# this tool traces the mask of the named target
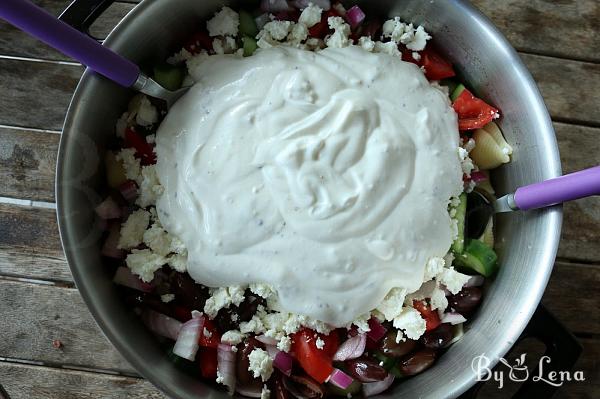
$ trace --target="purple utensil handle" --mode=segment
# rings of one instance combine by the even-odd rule
[[[0,17],[17,27],[85,65],[96,72],[125,87],[130,87],[135,83],[140,73],[139,67],[130,61],[98,43],[97,41],[73,28],[69,25],[59,20],[41,8],[27,0],[0,0]]]
[[[515,193],[514,198],[515,202],[519,209],[524,210],[540,208],[553,205],[572,200],[595,195],[600,195],[600,165],[592,168],[542,182],[519,188]]]

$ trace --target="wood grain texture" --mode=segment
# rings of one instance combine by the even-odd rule
[[[40,201],[54,202],[54,180],[58,147],[60,136],[57,134],[35,131],[0,128],[0,192],[2,196]]]
[[[600,3],[596,0],[566,0],[558,1],[536,0],[525,1],[521,0],[472,0],[473,4],[483,12],[507,37],[512,44],[520,50],[567,58],[600,61],[600,42],[597,37],[598,25],[600,18]]]
[[[0,362],[0,382],[11,399],[94,399],[99,398],[122,399],[163,399],[167,398],[148,382],[141,379],[79,371]]]
[[[72,277],[66,263],[59,239],[55,211],[50,209],[26,207],[6,204],[0,204],[0,274],[39,279],[66,281],[72,281]]]
[[[0,21],[0,54],[5,55],[50,60],[70,60],[70,58],[60,53],[49,46],[15,28],[4,21]],[[134,4],[118,2],[112,5],[98,20],[90,29],[94,36],[100,38],[104,38],[117,23],[133,8]],[[68,0],[34,0],[33,2],[40,6],[55,16],[58,16],[68,5],[72,1]]]
[[[61,130],[65,114],[74,90],[83,71],[83,67],[42,62],[24,61],[8,59],[0,59],[0,93],[10,93],[10,96],[6,95],[0,96],[0,124],[4,125],[55,130]]]
[[[39,361],[48,363],[120,371],[135,374],[135,370],[127,363],[104,336],[87,309],[76,289],[41,285],[0,279],[0,320],[19,321],[7,323],[3,328],[3,337],[0,341],[0,357]],[[52,346],[53,340],[60,340],[62,347],[58,349]]]

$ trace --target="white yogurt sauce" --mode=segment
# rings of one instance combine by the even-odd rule
[[[401,287],[413,292],[421,286],[427,259],[444,256],[452,243],[452,223],[447,211],[449,199],[462,191],[462,173],[457,151],[459,140],[456,116],[445,93],[429,83],[416,66],[386,54],[371,54],[355,46],[339,49],[329,48],[316,53],[283,46],[259,51],[253,57],[210,56],[191,71],[197,83],[170,111],[157,133],[158,176],[166,191],[156,206],[165,229],[181,238],[189,250],[188,271],[195,280],[208,286],[219,287],[252,283],[269,283],[277,290],[282,309],[342,327],[377,306],[392,287]]]

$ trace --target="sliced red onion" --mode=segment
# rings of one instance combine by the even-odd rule
[[[273,360],[279,351],[279,349],[274,345],[265,345],[265,349],[270,357],[271,357]]]
[[[108,257],[117,259],[121,259],[125,258],[126,252],[118,248],[118,245],[120,237],[120,226],[117,224],[113,224],[109,229],[109,233],[107,237],[104,242],[101,252],[102,255]]]
[[[236,355],[233,351],[231,346],[226,344],[219,344],[217,351],[217,368],[219,375],[221,379],[221,383],[228,387],[229,394],[233,394],[235,392],[236,384],[235,365]]]
[[[374,317],[372,317],[368,322],[370,330],[367,334],[369,338],[376,342],[377,342],[385,336],[387,332],[387,329]]]
[[[458,324],[453,327],[453,336],[452,340],[444,347],[448,347],[457,342],[461,340],[464,335],[464,331],[463,324]]]
[[[473,276],[465,283],[464,287],[478,287],[483,285],[485,281],[485,279],[484,277],[480,275],[475,275],[477,276]]]
[[[236,386],[235,391],[237,393],[243,396],[253,398],[261,398],[262,394],[262,389],[258,389],[255,387],[244,387]]]
[[[264,335],[260,335],[255,337],[258,341],[265,344],[266,345],[276,346],[277,344],[277,340],[273,339],[275,338],[268,337]]]
[[[183,324],[179,321],[163,314],[154,311],[149,309],[145,309],[142,314],[142,319],[144,323],[150,330],[159,335],[173,340],[177,340],[179,332]]]
[[[181,357],[194,362],[199,346],[198,342],[203,329],[205,320],[203,316],[198,317],[194,317],[182,325],[177,340],[173,349],[173,353]]]
[[[362,388],[364,396],[367,397],[377,395],[387,390],[392,384],[394,380],[394,376],[390,373],[384,380],[376,382],[368,383],[363,383]]]
[[[95,208],[95,211],[100,218],[105,219],[116,219],[121,217],[121,210],[118,204],[114,200],[113,198],[109,196],[101,203]]]
[[[352,383],[354,379],[342,371],[338,369],[334,368],[333,372],[329,377],[328,382],[329,382],[341,389],[345,389],[349,387]]]
[[[359,6],[356,5],[352,7],[346,12],[346,19],[351,26],[353,28],[355,28],[359,25],[365,20],[366,16],[366,15]]]
[[[331,7],[331,1],[329,0],[295,0],[291,2],[293,6],[301,10],[302,10],[308,7],[309,3],[313,3],[312,4],[321,8],[326,11],[328,11]]]
[[[366,345],[367,334],[359,334],[355,336],[350,338],[341,344],[337,351],[334,355],[333,360],[336,361],[344,361],[350,359],[354,359],[360,357],[364,352]]]
[[[135,182],[131,180],[128,180],[119,186],[119,190],[124,199],[129,202],[134,202],[138,195],[138,188]]]
[[[260,7],[263,12],[268,12],[273,13],[285,11],[293,11],[293,8],[289,5],[287,0],[261,0],[261,3]]]
[[[280,350],[275,356],[273,362],[273,366],[280,370],[284,375],[290,376],[292,371],[293,359],[291,355]]]
[[[470,179],[476,183],[478,183],[483,182],[488,180],[488,177],[484,172],[480,171],[472,171],[470,175]]]
[[[129,268],[122,266],[117,268],[116,272],[113,278],[113,282],[119,285],[127,287],[144,292],[150,292],[153,290],[153,286],[149,283],[144,282],[137,276],[133,274]]]
[[[449,312],[444,314],[441,320],[441,323],[449,323],[453,325],[461,324],[465,322],[466,322],[466,318],[462,315],[458,313],[454,312]]]

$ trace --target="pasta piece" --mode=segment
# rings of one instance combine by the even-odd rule
[[[506,142],[498,126],[493,121],[482,129],[476,129],[473,137],[476,143],[475,147],[470,154],[471,159],[477,164],[479,168],[488,170],[496,168],[506,163],[510,162],[510,156],[513,151],[512,147]]]

